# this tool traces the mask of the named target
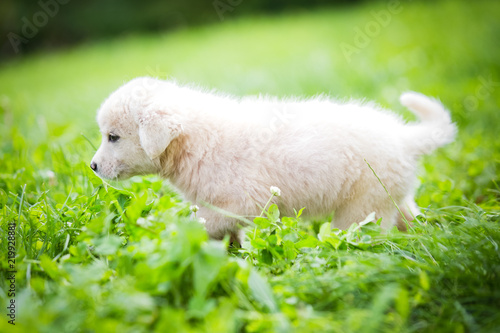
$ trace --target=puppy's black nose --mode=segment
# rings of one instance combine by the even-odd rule
[[[94,172],[97,172],[97,164],[95,162],[91,162],[90,167]]]

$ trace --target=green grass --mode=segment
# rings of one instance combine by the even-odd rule
[[[65,52],[35,55],[0,66],[0,217],[1,221],[0,258],[0,332],[191,332],[246,332],[495,332],[500,326],[500,194],[499,181],[500,141],[498,135],[500,92],[500,47],[498,43],[500,3],[491,1],[441,1],[424,3],[401,3],[402,11],[348,62],[339,46],[341,42],[353,44],[354,29],[374,20],[369,12],[387,9],[385,2],[274,17],[256,17],[161,35],[134,36],[82,46]],[[330,230],[326,221],[304,221],[299,217],[280,217],[275,205],[248,232],[243,248],[226,250],[227,243],[210,241],[201,225],[189,218],[189,205],[168,184],[155,177],[137,177],[108,187],[87,167],[95,149],[100,139],[94,113],[106,96],[125,81],[139,75],[166,76],[239,95],[259,93],[306,96],[325,93],[335,96],[373,99],[411,118],[396,102],[400,92],[410,89],[438,97],[450,108],[460,130],[456,142],[423,159],[417,201],[425,213],[408,232],[381,232],[376,222],[354,227],[347,231]],[[9,297],[7,231],[10,222],[16,223],[16,297]],[[16,303],[16,327],[7,323],[6,307],[12,298]]]

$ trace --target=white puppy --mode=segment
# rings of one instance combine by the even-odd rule
[[[97,118],[102,134],[102,143],[91,163],[91,167],[99,176],[110,179],[121,179],[135,175],[155,173],[169,179],[189,200],[202,206],[208,204],[241,216],[256,216],[270,196],[269,188],[274,185],[281,189],[281,196],[273,199],[285,216],[303,207],[305,216],[325,216],[334,212],[333,226],[347,229],[352,223],[361,221],[372,212],[382,219],[382,227],[389,228],[401,219],[396,203],[408,220],[419,213],[413,198],[416,181],[415,170],[418,158],[453,140],[456,130],[449,114],[439,102],[417,93],[404,93],[400,101],[420,118],[420,122],[407,124],[397,116],[371,103],[357,102],[342,103],[323,97],[305,100],[261,97],[236,98],[150,78],[137,78],[119,88],[101,106]],[[211,237],[219,239],[228,234],[237,239],[238,223],[236,219],[226,216],[219,210],[202,207],[197,215],[206,219],[206,228]]]

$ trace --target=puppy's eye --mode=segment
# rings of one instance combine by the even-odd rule
[[[119,140],[121,138],[118,135],[110,134],[109,133],[108,138],[109,142],[115,142]]]

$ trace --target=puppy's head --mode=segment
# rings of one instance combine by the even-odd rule
[[[165,97],[171,84],[166,82],[150,78],[138,78],[129,82],[110,95],[98,111],[97,120],[102,136],[102,143],[92,160],[90,166],[98,176],[109,179],[122,179],[137,175],[155,173],[159,172],[159,157],[166,149],[172,140],[176,138],[181,132],[182,127],[179,121],[174,107],[169,107],[165,101]]]

